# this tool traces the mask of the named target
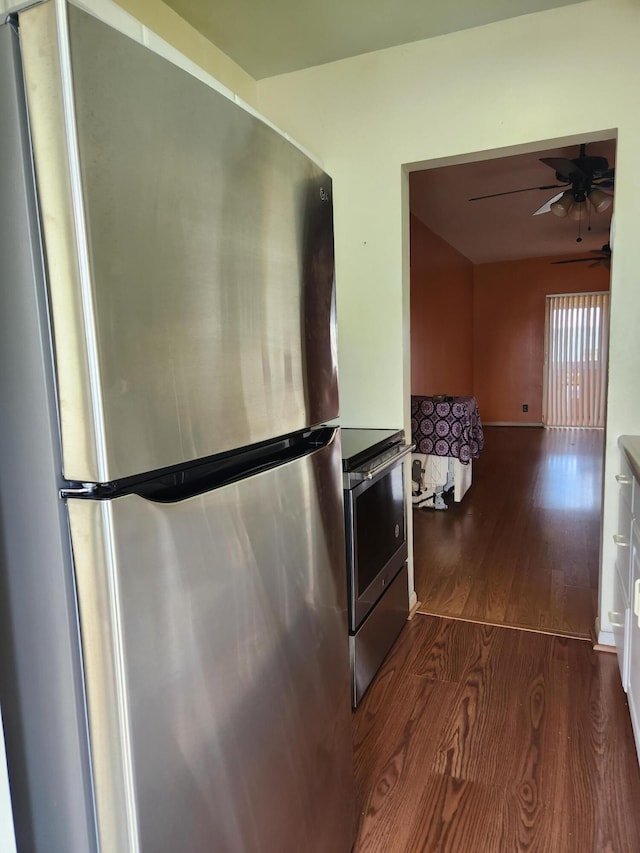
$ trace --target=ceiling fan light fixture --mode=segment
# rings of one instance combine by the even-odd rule
[[[577,202],[574,202],[569,211],[568,216],[569,219],[580,222],[586,218],[588,211],[587,205],[586,201],[581,201]]]
[[[612,196],[597,188],[593,188],[590,192],[588,196],[589,201],[593,206],[596,212],[600,213],[608,209],[612,205],[613,201]]]
[[[550,212],[559,218],[563,218],[568,216],[574,206],[574,199],[571,191],[565,191],[559,200],[550,205]]]

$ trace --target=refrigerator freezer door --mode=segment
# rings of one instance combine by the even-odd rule
[[[339,441],[309,455],[250,478],[177,503],[151,503],[131,494],[108,502],[69,500],[85,661],[99,831],[103,850],[242,851],[249,853],[349,852],[354,837],[353,784],[344,552]]]
[[[62,427],[64,475],[69,480],[103,482],[183,463],[303,429],[335,417],[338,411],[335,349],[333,232],[330,178],[284,137],[209,86],[75,7],[45,3],[22,12],[20,22],[31,129],[48,262]],[[56,23],[67,11],[69,41]]]

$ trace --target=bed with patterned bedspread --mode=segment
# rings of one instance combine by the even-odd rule
[[[484,437],[476,397],[442,397],[412,396],[411,407],[412,442],[416,447],[412,460],[413,500],[414,506],[431,506],[438,509],[447,509],[443,494],[453,487],[455,501],[459,502],[471,484],[472,459],[478,459],[484,446]]]

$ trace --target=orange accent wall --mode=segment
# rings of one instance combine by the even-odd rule
[[[609,290],[609,271],[603,266],[593,267],[585,263],[553,265],[550,258],[534,258],[525,260],[483,264],[474,266],[473,311],[474,345],[473,350],[474,379],[473,387],[483,422],[542,422],[545,297],[550,294]],[[525,402],[529,406],[528,413],[521,412]]]
[[[476,265],[431,231],[413,214],[410,218],[411,249],[411,393],[418,395],[448,394],[476,396],[483,422],[541,423],[544,361],[544,323],[546,294],[599,291],[609,290],[609,271],[603,266],[593,267],[586,263],[552,265],[553,258],[537,258]],[[522,413],[522,404],[528,404],[528,413]]]
[[[468,259],[431,231],[413,214],[410,218],[411,239],[410,272],[411,324],[411,393],[419,395],[447,394],[454,395],[469,395],[473,393],[473,265]]]

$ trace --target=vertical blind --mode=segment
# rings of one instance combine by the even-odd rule
[[[545,326],[545,423],[550,426],[603,427],[605,420],[609,319],[609,292],[547,296]]]

